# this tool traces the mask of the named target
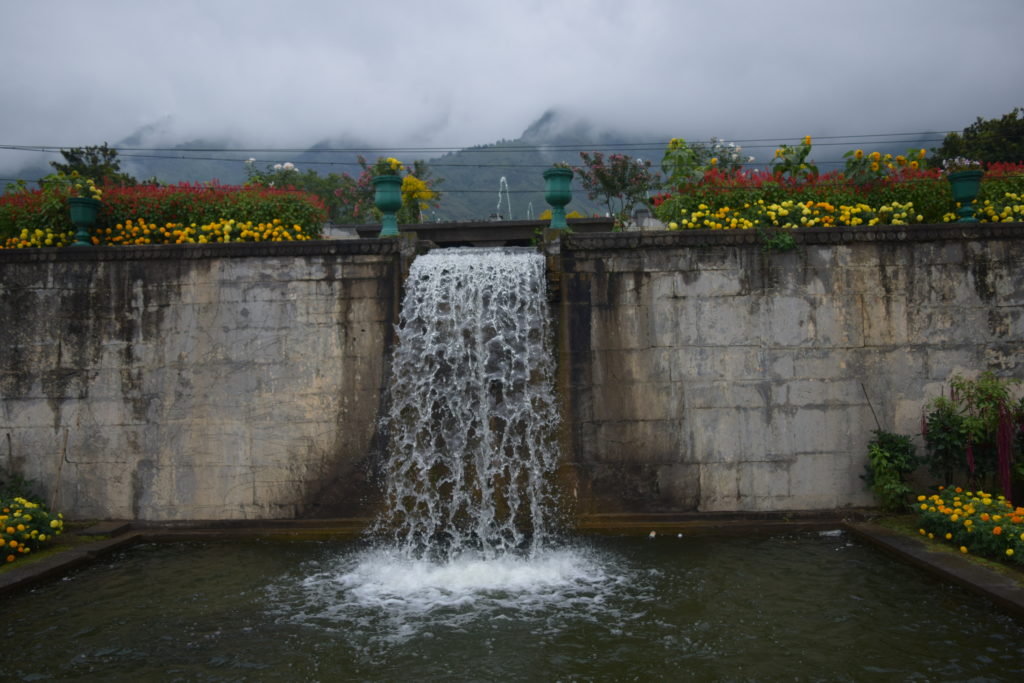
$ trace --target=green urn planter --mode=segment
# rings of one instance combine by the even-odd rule
[[[74,238],[74,242],[69,246],[93,246],[89,231],[95,224],[101,202],[95,199],[83,197],[70,197],[68,201],[71,221],[77,229]]]
[[[572,195],[570,186],[573,173],[571,169],[556,167],[545,170],[543,174],[545,181],[545,200],[552,208],[550,228],[555,229],[568,229],[565,214],[565,206],[571,201]]]
[[[983,171],[979,170],[965,170],[949,174],[948,178],[951,184],[953,199],[960,204],[957,213],[960,217],[957,222],[977,222],[973,202],[979,192]]]
[[[382,212],[382,228],[378,237],[391,237],[398,236],[397,221],[397,212],[401,209],[402,203],[401,189],[402,183],[402,177],[395,175],[380,175],[372,179],[375,189],[375,206]]]

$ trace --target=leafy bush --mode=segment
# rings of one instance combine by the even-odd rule
[[[966,491],[960,487],[939,487],[939,492],[930,496],[918,495],[920,533],[930,538],[949,543],[964,553],[971,553],[990,558],[1024,564],[1024,507],[1015,507],[1001,495],[995,496],[982,490]]]
[[[131,222],[161,225],[176,224],[199,226],[232,220],[238,223],[271,224],[276,220],[287,226],[301,225],[303,234],[310,238],[318,237],[327,214],[322,201],[310,193],[280,188],[224,186],[215,184],[195,185],[182,183],[174,186],[138,186],[130,187],[109,185],[102,187],[102,203],[93,234]],[[15,247],[24,246],[24,235],[36,236],[37,230],[50,235],[55,247],[61,236],[74,232],[67,207],[67,200],[74,192],[64,176],[57,174],[46,178],[42,190],[30,191],[22,185],[8,187],[9,192],[0,198],[0,246]]]
[[[987,370],[972,380],[955,374],[951,379],[949,396],[938,397],[929,403],[922,425],[926,448],[925,460],[932,474],[948,485],[956,478],[964,477],[975,483],[1000,481],[1005,497],[1010,498],[1015,459],[1018,479],[1024,472],[1019,461],[1024,449],[1024,397],[1020,397],[1020,381],[1013,378],[1002,379]]]
[[[633,158],[622,154],[612,154],[607,157],[601,152],[579,152],[584,166],[573,169],[591,200],[600,200],[604,202],[609,216],[614,217],[616,229],[627,225],[634,208],[640,204],[646,204],[650,192],[660,186],[660,174],[651,171],[651,162]]]
[[[915,454],[915,448],[909,437],[880,430],[875,430],[873,439],[868,444],[868,462],[864,479],[878,497],[882,509],[889,512],[900,512],[906,510],[907,498],[912,489],[903,481],[903,476],[914,471],[918,465],[918,460]]]

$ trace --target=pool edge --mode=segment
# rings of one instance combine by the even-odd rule
[[[874,523],[848,521],[842,526],[859,539],[924,571],[946,582],[958,585],[989,599],[1005,612],[1020,621],[1024,621],[1024,586],[994,570],[975,564],[964,558],[930,548],[928,543],[913,536],[895,531]]]

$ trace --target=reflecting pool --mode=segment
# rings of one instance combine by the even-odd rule
[[[893,560],[839,532],[739,538],[644,537],[578,538],[526,560],[512,556],[490,561],[470,559],[438,563],[410,561],[361,543],[276,541],[138,546],[37,589],[1,599],[3,656],[0,667],[4,680],[56,680],[311,681],[402,679],[598,680],[1021,680],[1024,675],[1024,628],[986,602]]]

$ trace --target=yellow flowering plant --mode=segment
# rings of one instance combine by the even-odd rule
[[[43,504],[18,496],[8,499],[0,499],[0,564],[9,564],[32,553],[45,544],[49,543],[64,530],[63,515],[52,515]]]
[[[937,493],[917,496],[919,532],[941,542],[945,541],[963,552],[997,560],[1024,564],[1024,507],[1016,506],[1004,497],[981,490],[966,490],[960,486],[938,487]]]
[[[787,178],[792,180],[801,179],[812,179],[817,178],[819,174],[817,166],[807,159],[813,146],[811,136],[806,135],[798,145],[783,145],[776,149],[771,165],[771,169],[776,178]]]
[[[397,158],[390,157],[378,159],[372,167],[374,176],[391,175],[395,176],[400,175],[405,166]]]

